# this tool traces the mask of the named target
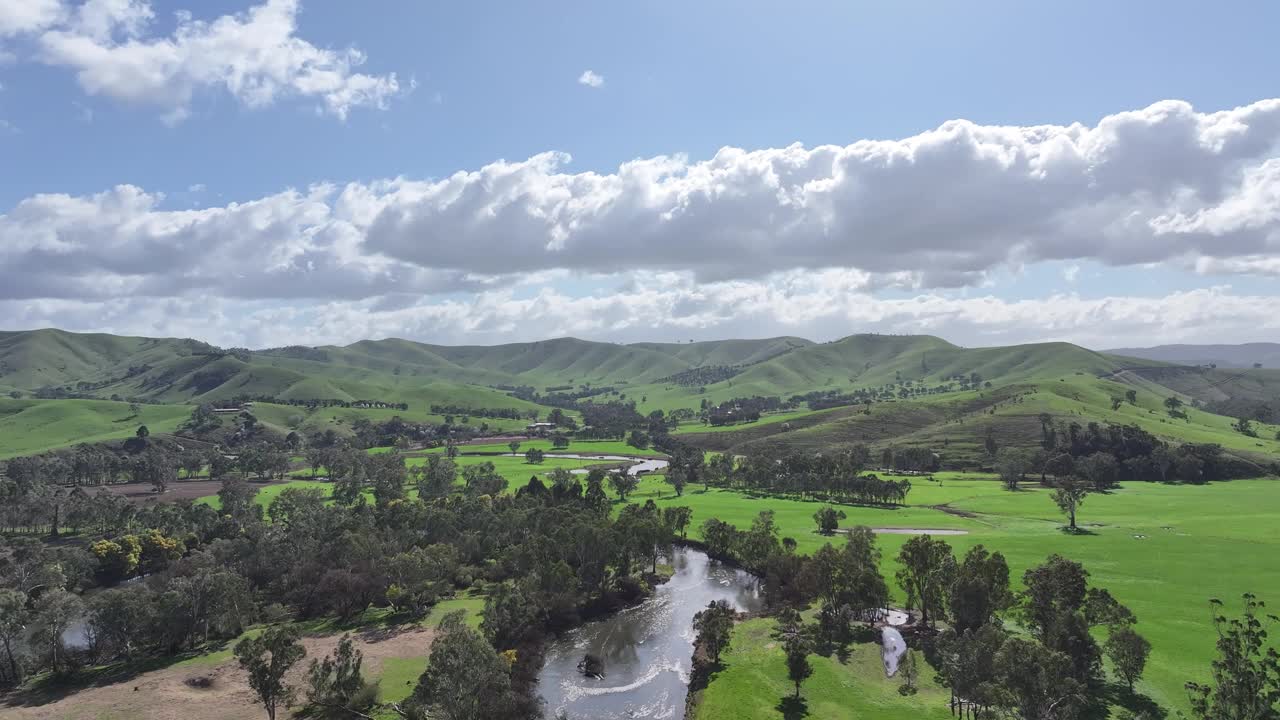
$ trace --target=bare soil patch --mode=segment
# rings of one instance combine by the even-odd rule
[[[90,719],[171,720],[259,720],[266,715],[248,687],[246,675],[233,657],[215,664],[184,664],[143,673],[123,682],[84,689],[40,705],[0,705],[0,715],[7,720],[80,720]],[[405,628],[374,628],[353,633],[356,647],[364,653],[363,668],[366,678],[375,679],[381,674],[384,660],[391,658],[419,658],[429,654],[434,630],[409,626]],[[320,659],[335,650],[342,633],[302,638],[308,655],[289,672],[288,682],[299,689],[301,699],[307,667],[312,659]],[[8,700],[17,703],[24,701],[20,696]],[[292,713],[281,713],[281,717],[292,717]]]
[[[123,497],[135,504],[162,501],[167,502],[189,500],[216,494],[222,487],[221,481],[199,479],[195,480],[181,480],[170,484],[168,490],[162,494],[156,493],[150,483],[131,483],[108,485],[97,488],[97,492],[106,492]],[[257,487],[278,484],[283,481],[274,480],[265,482],[251,481],[250,485]]]

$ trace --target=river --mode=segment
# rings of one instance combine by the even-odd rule
[[[713,601],[724,599],[739,610],[756,611],[762,604],[756,580],[749,574],[709,559],[703,552],[687,548],[676,548],[671,559],[675,572],[671,580],[657,588],[653,596],[642,604],[573,630],[554,642],[548,651],[538,690],[546,702],[548,718],[564,711],[571,720],[608,720],[638,718],[678,719],[683,717],[694,637],[692,627],[693,615]],[[583,676],[576,667],[587,652],[598,656],[604,660],[604,677],[599,679]]]

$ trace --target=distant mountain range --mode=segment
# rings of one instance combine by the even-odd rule
[[[128,337],[47,330],[0,332],[0,456],[130,434],[138,411],[153,431],[172,432],[190,412],[190,403],[220,403],[247,396],[259,400],[253,412],[263,425],[286,432],[291,428],[348,432],[356,419],[400,416],[409,421],[437,423],[450,413],[514,410],[522,417],[544,414],[567,397],[634,402],[640,413],[690,411],[749,398],[797,398],[788,420],[703,430],[695,421],[679,428],[682,435],[705,449],[743,451],[761,447],[818,452],[849,445],[944,448],[949,456],[984,462],[987,437],[1030,447],[1040,442],[1045,415],[1074,426],[1135,424],[1174,442],[1216,443],[1255,463],[1272,463],[1280,454],[1280,367],[1280,345],[1180,346],[1100,352],[1063,342],[966,349],[934,336],[858,334],[823,344],[796,337],[680,343],[617,344],[568,338],[490,346],[444,346],[394,339],[362,341],[343,346],[224,349],[190,339]],[[313,400],[404,404],[399,410],[299,409]],[[1163,402],[1173,395],[1194,408],[1187,416],[1170,417]],[[1239,417],[1257,418],[1256,438],[1234,430]]]
[[[1240,344],[1173,344],[1142,348],[1120,348],[1103,351],[1110,354],[1182,365],[1215,366],[1221,368],[1251,368],[1259,365],[1264,368],[1280,368],[1280,343],[1261,342]]]

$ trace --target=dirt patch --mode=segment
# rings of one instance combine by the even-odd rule
[[[132,483],[108,485],[97,488],[97,492],[106,492],[123,497],[135,504],[143,504],[151,502],[169,502],[189,500],[216,494],[222,487],[221,481],[206,480],[182,480],[170,484],[167,492],[160,494],[155,493],[152,485],[148,483]],[[265,482],[251,481],[250,485],[256,487],[278,484],[284,481],[269,481]]]
[[[932,509],[936,510],[955,516],[973,519],[979,516],[975,513],[955,508],[949,505],[943,504],[928,506]]]
[[[126,718],[141,720],[259,720],[266,715],[248,687],[246,675],[234,658],[216,664],[176,666],[144,673],[124,682],[84,689],[43,705],[4,706],[0,714],[7,720],[81,720],[85,718]],[[391,658],[420,658],[428,655],[435,631],[412,626],[404,629],[376,628],[354,634],[356,647],[364,653],[364,673],[367,678],[376,679],[381,673],[384,660]],[[341,638],[340,634],[303,638],[302,642],[307,651],[306,657],[291,669],[287,681],[301,691],[305,684],[306,669],[312,659],[319,659],[333,651]],[[292,717],[283,712],[280,717]]]

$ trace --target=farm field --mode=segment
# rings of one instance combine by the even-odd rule
[[[842,506],[848,517],[840,526],[866,525],[875,528],[935,528],[968,531],[944,537],[959,555],[978,543],[1007,556],[1016,588],[1024,571],[1055,552],[1083,563],[1096,586],[1107,588],[1138,615],[1137,630],[1151,640],[1154,650],[1138,689],[1165,708],[1186,709],[1185,681],[1204,679],[1215,639],[1208,623],[1210,598],[1222,598],[1230,607],[1246,591],[1265,599],[1280,597],[1280,567],[1272,560],[1280,554],[1280,528],[1274,523],[1274,508],[1280,507],[1280,482],[1264,479],[1215,483],[1203,486],[1174,486],[1129,482],[1109,494],[1088,496],[1078,519],[1089,534],[1069,535],[1061,532],[1062,520],[1044,488],[1008,492],[992,477],[939,472],[940,484],[914,479],[907,506],[896,510]],[[840,542],[817,534],[812,516],[821,503],[775,498],[754,498],[733,491],[688,489],[679,499],[657,477],[648,477],[631,499],[638,503],[652,498],[660,505],[688,505],[694,509],[691,537],[704,520],[714,516],[744,529],[761,510],[773,510],[782,535],[796,539],[799,552],[810,552],[827,542]],[[751,639],[761,629],[749,623],[734,632],[741,654],[730,653],[724,670],[710,686],[699,718],[777,717],[778,688],[787,689],[781,650],[763,651]],[[904,699],[896,694],[896,683],[854,668],[830,667],[826,676],[848,696],[821,694],[845,708],[867,708],[865,686],[893,685],[875,706],[889,717],[920,717],[922,695]],[[882,571],[900,603],[904,599],[892,579],[898,567],[893,558],[910,535],[880,534],[878,540],[884,556]],[[758,714],[730,715],[732,708],[760,708]],[[931,674],[921,669],[922,688]]]

